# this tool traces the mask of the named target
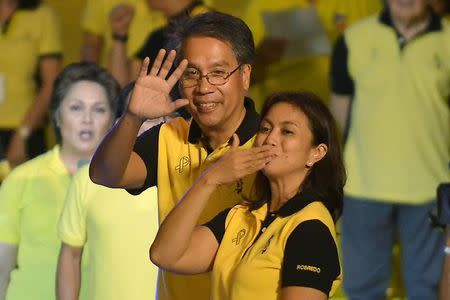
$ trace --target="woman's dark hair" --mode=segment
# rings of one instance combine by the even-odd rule
[[[34,9],[38,7],[41,3],[41,0],[19,0],[18,3],[18,8],[21,9]]]
[[[50,110],[56,136],[57,142],[61,143],[61,135],[59,127],[60,113],[60,108],[61,104],[73,85],[78,82],[83,81],[87,81],[94,82],[102,86],[106,92],[108,103],[114,115],[116,114],[118,107],[118,102],[117,98],[119,94],[120,87],[113,77],[103,68],[96,65],[96,64],[84,62],[70,64],[64,68],[55,80],[53,87],[53,92],[51,98]]]
[[[222,41],[230,45],[239,64],[252,64],[255,58],[255,49],[253,36],[251,31],[244,21],[234,16],[218,12],[208,12],[206,13],[200,14],[188,19],[184,23],[178,25],[176,31],[173,35],[173,44],[176,44],[172,48],[177,50],[178,56],[182,55],[182,45],[191,37],[211,37]]]
[[[280,103],[287,103],[295,107],[306,115],[309,127],[313,136],[312,145],[316,146],[322,143],[328,146],[328,150],[325,156],[311,167],[301,187],[303,189],[311,190],[320,197],[320,201],[328,208],[335,222],[339,218],[342,212],[343,204],[343,190],[346,180],[346,172],[344,166],[340,144],[337,133],[337,129],[335,121],[332,115],[327,107],[318,96],[308,92],[286,92],[274,94],[267,98],[263,106],[261,113],[261,120],[265,117],[274,105]],[[257,188],[262,188],[264,194],[268,194],[267,186],[267,180],[263,174],[259,172],[255,186]],[[258,206],[262,205],[261,201],[251,206]],[[262,197],[266,199],[269,197]]]

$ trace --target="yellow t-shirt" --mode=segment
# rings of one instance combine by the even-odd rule
[[[330,45],[330,49],[338,35],[348,26],[354,22],[381,9],[382,5],[381,0],[317,0],[313,6],[309,0],[295,0],[273,1],[253,0],[250,5],[244,18],[252,30],[257,46],[264,38],[266,31],[262,16],[267,12],[276,12],[299,9],[315,8],[321,23],[322,28],[326,34]],[[323,54],[293,57],[283,59],[268,66],[266,80],[251,87],[251,94],[257,104],[259,109],[266,97],[272,93],[284,91],[307,90],[313,92],[322,98],[325,102],[329,101],[330,94],[329,83],[329,64],[330,54]]]
[[[156,186],[135,197],[121,189],[113,189],[91,183],[88,172],[88,165],[79,170],[74,176],[66,197],[65,204],[58,227],[58,235],[64,243],[77,247],[88,245],[87,250],[90,260],[87,272],[81,275],[87,278],[87,299],[97,300],[130,299],[136,300],[143,299],[154,299],[156,289],[157,267],[152,264],[148,254],[149,248],[156,234],[158,226],[157,211],[157,192]]]
[[[59,25],[53,12],[47,5],[42,4],[37,9],[24,10],[20,9],[15,12],[6,28],[0,28],[0,128],[5,129],[10,129],[18,127],[21,123],[36,94],[36,88],[35,75],[38,69],[40,57],[48,55],[58,55],[62,54],[62,47],[59,32]]]
[[[64,198],[71,179],[69,174],[60,157],[59,147],[57,146],[51,150],[15,168],[8,176],[0,187],[0,242],[18,246],[17,268],[12,271],[6,298],[8,300],[48,300],[55,299],[55,286],[57,261],[59,253],[61,242],[57,235],[57,223],[64,204]],[[81,291],[81,299],[84,299],[84,291]]]
[[[102,66],[107,66],[108,62],[108,52],[112,45],[112,34],[109,19],[109,15],[112,9],[119,4],[126,3],[134,6],[135,10],[134,16],[129,29],[127,45],[127,54],[131,57],[141,48],[148,36],[153,30],[162,26],[167,23],[164,17],[160,12],[151,11],[145,0],[86,0],[86,6],[83,12],[81,20],[81,25],[84,30],[94,34],[102,36],[104,38],[101,62]]]

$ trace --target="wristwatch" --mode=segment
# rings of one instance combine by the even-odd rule
[[[17,130],[17,132],[21,138],[26,139],[30,136],[31,132],[30,128],[26,126],[20,126]]]

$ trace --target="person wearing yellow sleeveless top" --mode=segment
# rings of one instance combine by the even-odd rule
[[[331,46],[345,28],[361,18],[373,14],[382,8],[381,0],[287,0],[281,1],[251,0],[243,18],[248,24],[254,34],[259,54],[256,59],[254,82],[251,89],[251,95],[255,100],[257,109],[260,109],[263,100],[272,92],[307,90],[314,92],[327,102],[330,98],[329,83],[329,63]],[[268,30],[263,19],[264,15],[293,12],[297,10],[309,10],[317,15],[320,24],[315,24],[316,28],[312,29],[311,32],[322,31],[325,36],[323,38],[328,46],[316,53],[312,51],[301,54],[283,57],[284,42],[281,38],[277,40],[273,37],[268,36]],[[287,33],[293,29],[286,28]],[[319,39],[319,33],[314,39]]]
[[[135,53],[145,40],[148,34],[156,28],[166,23],[161,13],[151,10],[147,4],[147,0],[86,0],[85,6],[81,15],[81,26],[84,32],[83,37],[83,43],[81,49],[81,56],[83,61],[88,61],[97,63],[105,67],[109,67],[109,53],[113,44],[114,37],[110,25],[110,15],[113,9],[116,9],[120,6],[130,11],[135,15],[130,23],[127,44],[127,49],[128,53]]]
[[[341,214],[343,202],[343,188],[346,177],[334,120],[330,112],[318,97],[310,93],[278,93],[268,98],[262,109],[260,128],[255,138],[254,147],[246,150],[238,149],[239,137],[234,134],[231,148],[221,159],[204,171],[162,223],[150,251],[150,257],[154,263],[164,269],[183,274],[195,274],[212,271],[211,299],[254,299],[273,300],[308,299],[313,300],[326,299],[334,293],[341,281],[340,268],[334,224]],[[222,212],[204,225],[196,225],[200,215],[209,202],[216,202],[213,192],[260,169],[255,186],[257,196]]]
[[[342,220],[342,242],[344,270],[344,289],[351,299],[379,299],[385,296],[391,272],[392,247],[397,230],[402,250],[401,255],[405,288],[408,299],[436,299],[438,282],[442,267],[444,242],[442,233],[429,226],[429,213],[435,206],[436,189],[440,183],[449,181],[448,163],[450,159],[450,113],[448,100],[450,96],[450,23],[433,13],[427,0],[402,1],[388,0],[385,10],[381,13],[363,20],[346,31],[342,39],[337,42],[334,52],[332,68],[333,96],[331,107],[341,127],[345,128],[347,136],[344,153],[349,176]]]
[[[90,176],[93,182],[111,187],[120,187],[129,189],[134,194],[156,185],[158,189],[158,205],[160,222],[162,221],[203,170],[228,150],[231,136],[236,132],[239,136],[242,148],[251,148],[257,130],[259,117],[251,100],[245,97],[250,83],[251,65],[255,55],[253,39],[250,29],[242,20],[226,14],[214,12],[207,12],[188,19],[177,31],[176,51],[170,51],[165,60],[166,50],[161,50],[149,69],[149,59],[145,59],[126,111],[101,144],[90,166]],[[158,299],[209,299],[209,275],[182,276],[161,270],[158,281]],[[227,207],[233,206],[248,194],[253,178],[249,177],[222,188],[216,194],[216,201],[209,204],[200,221],[205,222]],[[193,118],[187,119],[177,117],[144,133],[136,141],[136,133],[144,120],[168,115],[185,105]],[[173,101],[169,94],[177,82],[184,98]],[[178,52],[178,66],[170,75],[169,73]]]

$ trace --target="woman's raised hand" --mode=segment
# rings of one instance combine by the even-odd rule
[[[141,66],[140,73],[132,92],[127,112],[142,119],[152,119],[169,115],[178,109],[190,103],[188,99],[178,99],[173,102],[170,96],[170,92],[181,76],[186,68],[187,64],[187,60],[182,60],[178,66],[169,77],[167,77],[175,59],[176,55],[176,51],[172,49],[164,60],[166,51],[161,48],[149,72],[148,69],[150,62],[149,57],[145,58]]]
[[[207,177],[207,182],[214,185],[219,185],[233,183],[239,179],[256,172],[264,168],[264,166],[277,156],[277,152],[272,145],[265,145],[248,149],[239,149],[238,147],[240,143],[238,136],[234,133],[232,144],[230,150],[209,168],[207,170],[204,175]]]

